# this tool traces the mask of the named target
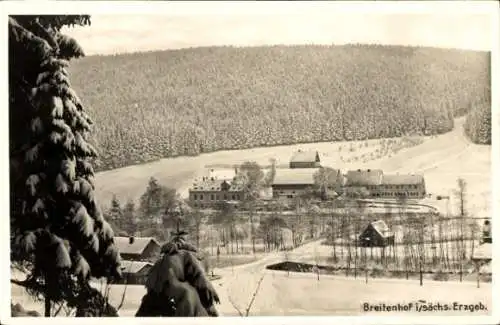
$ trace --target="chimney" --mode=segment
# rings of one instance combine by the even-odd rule
[[[129,239],[129,244],[133,244],[135,240],[136,239],[132,236],[130,236]]]

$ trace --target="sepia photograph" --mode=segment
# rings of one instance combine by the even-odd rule
[[[463,316],[462,322],[488,324],[499,314],[494,309],[493,252],[494,176],[498,139],[493,140],[498,102],[492,91],[493,71],[498,70],[498,6],[495,2],[302,2],[113,2],[5,2],[1,3],[5,43],[1,50],[7,68],[1,95],[5,107],[2,207],[3,211],[2,288],[11,292],[2,301],[2,325],[27,317],[227,317],[282,316],[369,316],[402,317],[412,324],[426,322],[422,316]]]

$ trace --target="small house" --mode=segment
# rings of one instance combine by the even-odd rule
[[[392,232],[384,221],[379,220],[369,223],[367,226],[361,233],[358,238],[359,242],[362,247],[385,247],[389,245],[394,245],[395,237],[394,233]]]
[[[153,266],[153,264],[149,262],[123,260],[121,263],[121,268],[123,277],[120,279],[119,283],[128,284],[141,284],[141,285],[145,284],[148,275],[150,270]]]
[[[150,261],[154,259],[159,255],[161,246],[159,242],[155,238],[151,237],[114,237],[114,242],[118,249],[123,260],[138,261]]]
[[[316,151],[305,151],[299,150],[291,157],[290,164],[290,168],[317,168],[321,167],[320,164],[320,160],[319,153]]]

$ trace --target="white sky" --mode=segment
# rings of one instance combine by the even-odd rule
[[[327,44],[364,43],[401,44],[486,50],[491,50],[492,28],[490,16],[479,13],[419,13],[413,14],[403,13],[387,14],[364,12],[335,13],[320,6],[303,12],[269,13],[231,11],[196,14],[185,13],[156,15],[146,14],[133,15],[129,14],[99,15],[92,15],[92,26],[74,28],[64,31],[68,34],[74,36],[84,49],[87,55],[102,54],[216,45],[227,45],[248,46],[278,44],[303,44],[308,43]]]

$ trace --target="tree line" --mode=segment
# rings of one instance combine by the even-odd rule
[[[484,114],[474,113],[477,109],[486,112],[490,109],[490,53],[416,47],[370,45],[316,46],[273,46],[249,48],[215,47],[105,56],[91,56],[72,64],[73,83],[98,123],[92,139],[100,149],[100,159],[96,162],[97,170],[110,169],[166,157],[193,155],[220,150],[326,141],[358,140],[421,134],[427,135],[445,133],[453,128],[453,117],[472,113],[467,133],[476,140],[475,132],[485,133],[488,125],[474,120],[483,120]]]
[[[492,113],[491,106],[488,106],[489,103],[481,103],[472,110],[467,114],[466,120],[464,125],[465,133],[474,143],[491,145],[491,123]]]

